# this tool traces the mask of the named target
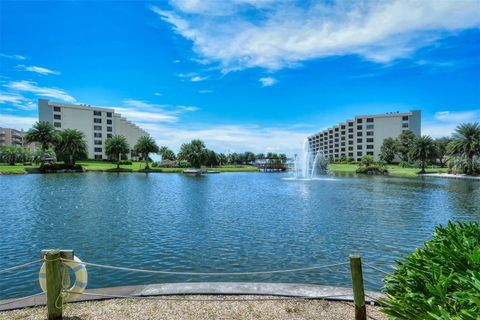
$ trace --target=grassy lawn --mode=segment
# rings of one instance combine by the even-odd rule
[[[16,164],[15,166],[5,165],[1,164],[3,165],[0,165],[0,174],[25,174],[29,172],[29,171],[32,172],[36,171],[37,167],[35,166],[27,166],[20,164]]]
[[[418,177],[417,173],[421,170],[418,168],[403,168],[396,165],[386,165],[390,176],[405,177]],[[356,169],[358,168],[358,164],[329,164],[329,168],[332,172],[343,173],[355,173]],[[448,168],[431,168],[427,168],[427,173],[446,173]]]

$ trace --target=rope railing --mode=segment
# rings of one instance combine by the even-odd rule
[[[88,296],[93,296],[109,298],[134,299],[158,300],[167,301],[197,302],[232,302],[239,301],[243,302],[248,301],[268,301],[287,300],[285,301],[294,300],[319,300],[329,298],[335,298],[348,297],[352,295],[348,294],[327,295],[317,296],[298,296],[276,297],[269,296],[265,297],[247,298],[208,298],[204,299],[196,298],[182,298],[159,296],[151,296],[129,295],[122,295],[112,294],[98,293],[84,292],[79,295]],[[248,294],[252,296],[256,296],[256,294]]]
[[[43,259],[38,259],[40,260],[37,260],[22,264],[11,267],[5,269],[1,269],[0,271],[0,275],[2,273],[8,272],[14,270],[20,269],[28,266],[34,264],[38,263],[43,261]]]
[[[6,305],[11,304],[18,301],[24,300],[38,296],[44,295],[46,293],[42,292],[40,293],[39,293],[23,297],[20,298],[10,299],[8,301],[0,303],[0,307],[2,305]]]
[[[384,274],[386,275],[390,275],[391,273],[385,271],[377,267],[372,265],[365,262],[363,262],[363,264],[372,269],[379,272]]]
[[[155,270],[142,269],[125,267],[115,266],[93,263],[85,262],[81,262],[81,264],[94,267],[117,270],[148,273],[157,274],[180,275],[192,275],[211,276],[244,275],[267,274],[296,272],[312,270],[319,269],[328,268],[350,264],[348,262],[331,264],[323,265],[318,265],[300,268],[286,269],[279,270],[261,271],[232,272],[179,272],[175,271]],[[76,262],[73,260],[60,258],[61,261],[68,262]]]

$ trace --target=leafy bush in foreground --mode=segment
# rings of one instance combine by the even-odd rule
[[[455,223],[449,222],[448,227],[440,226],[436,228],[433,239],[424,243],[424,248],[419,248],[403,261],[397,261],[398,265],[394,274],[385,277],[384,281],[387,298],[381,300],[384,312],[390,315],[392,319],[424,319],[445,320],[450,319],[475,320],[479,319],[480,311],[480,225],[476,223]]]

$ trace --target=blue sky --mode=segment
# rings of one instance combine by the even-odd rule
[[[436,137],[449,134],[459,122],[480,121],[480,1],[413,0],[343,2],[247,0],[223,1],[48,1],[0,1],[0,126],[28,129],[37,118],[36,101],[41,96],[51,100],[114,107],[149,131],[159,144],[178,150],[180,144],[194,138],[199,138],[216,151],[296,152],[307,135],[356,115],[418,109],[423,111],[422,132]]]

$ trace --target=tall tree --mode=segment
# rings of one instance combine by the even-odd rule
[[[384,161],[388,163],[390,163],[394,160],[397,149],[399,144],[398,145],[398,140],[393,138],[386,138],[384,140],[380,150],[379,158]]]
[[[206,166],[210,166],[210,167],[218,165],[218,157],[216,153],[213,150],[207,149],[205,151],[205,156],[204,163]]]
[[[478,157],[480,154],[480,124],[476,122],[474,123],[469,123],[458,125],[452,137],[452,141],[448,144],[448,150],[449,154],[456,156],[464,156],[467,160],[467,174],[473,174],[474,168],[474,157]]]
[[[48,148],[55,144],[58,138],[58,134],[51,123],[44,121],[40,121],[35,123],[31,129],[26,133],[25,137],[26,143],[36,142],[40,144],[41,148],[41,155],[40,159],[41,163],[41,167],[43,167],[45,163],[45,153]]]
[[[400,134],[398,138],[397,153],[402,160],[405,161],[409,161],[409,153],[416,137],[416,136],[413,132],[409,130],[405,130]]]
[[[265,159],[265,155],[262,153],[260,153],[255,156],[256,160],[260,160],[261,161]]]
[[[447,147],[448,145],[452,140],[451,138],[447,137],[441,137],[443,138],[438,138],[434,140],[435,146],[436,144],[437,154],[437,161],[441,168],[446,166],[446,157],[448,153]]]
[[[143,136],[138,139],[138,140],[135,146],[134,147],[135,152],[139,154],[141,154],[145,161],[145,170],[149,170],[148,160],[149,162],[149,154],[152,153],[157,153],[159,152],[159,148],[154,139],[149,136]]]
[[[420,165],[421,169],[420,173],[425,173],[425,167],[428,162],[433,160],[436,156],[436,148],[435,144],[433,140],[430,136],[421,136],[414,139],[412,144],[408,155],[409,159],[416,160],[420,161]]]
[[[0,151],[1,161],[3,162],[7,162],[8,164],[13,166],[19,159],[21,155],[21,148],[13,146],[2,146],[4,147],[0,147]]]
[[[283,153],[282,153],[280,154],[279,155],[279,159],[280,159],[282,163],[286,163],[288,159],[287,155]]]
[[[217,159],[219,163],[219,165],[223,165],[227,163],[227,156],[225,154],[221,153],[217,155]]]
[[[117,168],[118,170],[120,167],[120,163],[121,157],[122,155],[126,155],[129,151],[130,147],[125,137],[121,135],[114,135],[110,138],[108,138],[105,142],[105,153],[111,158],[116,160]]]
[[[66,129],[59,132],[57,141],[54,146],[54,149],[58,159],[62,160],[66,165],[73,166],[75,165],[76,160],[88,157],[87,156],[87,144],[85,138],[84,132],[74,129]]]
[[[178,159],[188,161],[192,166],[199,169],[204,161],[206,155],[205,153],[206,149],[204,143],[200,140],[196,140],[192,140],[190,143],[182,144],[180,151],[178,155]]]
[[[172,150],[165,146],[161,146],[159,150],[159,153],[162,158],[162,160],[169,160],[173,161],[177,159],[176,158],[175,154]]]

